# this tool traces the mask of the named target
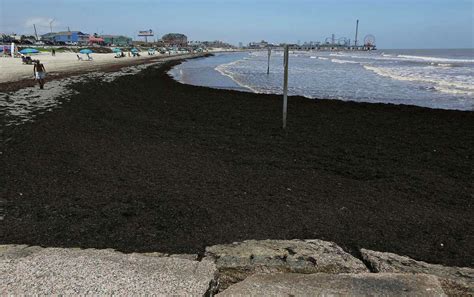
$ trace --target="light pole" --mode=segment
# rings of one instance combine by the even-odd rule
[[[287,111],[287,104],[288,98],[287,100],[288,86],[288,72],[289,52],[289,46],[285,44],[284,51],[284,73],[283,94],[283,129],[286,129]]]

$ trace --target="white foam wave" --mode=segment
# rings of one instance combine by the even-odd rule
[[[331,62],[342,64],[359,64],[359,63],[355,61],[345,60],[335,59],[331,59]]]
[[[232,71],[229,70],[230,67],[240,62],[242,60],[238,60],[226,64],[222,64],[215,67],[215,70],[219,72],[220,74],[230,78],[233,81],[240,86],[249,90],[253,92],[254,93],[260,93],[258,90],[250,86],[245,84],[237,79],[235,75]]]
[[[459,64],[445,63],[440,63],[432,62],[429,64],[433,66],[444,67],[454,67],[459,66]]]
[[[448,62],[459,63],[474,63],[474,59],[460,59],[444,58],[425,56],[424,56],[404,55],[399,55],[396,57],[413,60],[418,60],[434,62],[445,62],[450,63]]]
[[[373,72],[381,76],[388,77],[396,80],[405,81],[422,82],[427,83],[433,85],[433,88],[441,92],[455,94],[463,94],[471,96],[474,95],[474,82],[471,78],[464,82],[451,80],[448,77],[444,78],[439,76],[427,75],[423,73],[410,72],[404,71],[399,68],[386,68],[364,65],[364,68]]]
[[[319,60],[330,60],[328,58],[322,57],[318,57]]]

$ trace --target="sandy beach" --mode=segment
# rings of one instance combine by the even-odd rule
[[[126,252],[203,253],[204,246],[250,239],[270,239],[315,238],[333,241],[356,256],[360,247],[406,255],[418,260],[448,265],[474,267],[474,221],[472,217],[474,122],[473,112],[441,110],[399,105],[358,103],[290,97],[288,131],[281,131],[281,96],[255,94],[183,85],[171,79],[165,72],[177,61],[148,68],[137,74],[118,77],[113,81],[91,80],[69,86],[74,92],[56,108],[20,125],[5,125],[6,117],[2,114],[1,171],[0,177],[2,204],[2,244],[16,243],[54,247],[113,248]]]
[[[86,55],[78,53],[66,52],[59,52],[54,56],[49,53],[41,53],[30,55],[32,59],[39,60],[45,65],[47,74],[46,81],[49,81],[74,75],[97,71],[116,71],[122,67],[149,63],[161,59],[166,59],[171,57],[187,55],[188,54],[178,54],[174,53],[170,55],[157,53],[154,55],[149,55],[145,51],[140,53],[141,57],[133,57],[115,58],[115,53],[94,53],[90,55],[94,60],[88,61]],[[11,91],[20,89],[26,86],[31,86],[35,85],[33,73],[33,65],[23,64],[20,58],[15,58],[0,56],[0,66],[2,70],[0,73],[0,92]],[[217,48],[209,51],[209,53],[230,51],[225,49]],[[82,57],[82,61],[78,60],[77,56]]]
[[[92,70],[107,65],[113,65],[129,63],[132,61],[142,60],[141,61],[157,57],[155,56],[148,56],[145,51],[141,57],[128,57],[117,59],[113,53],[109,53],[91,54],[93,61],[87,61],[85,55],[76,53],[65,52],[61,52],[53,56],[49,53],[42,53],[31,55],[32,59],[39,59],[45,66],[48,73],[68,72],[72,72],[84,70]],[[5,82],[17,81],[24,79],[33,79],[33,66],[31,65],[22,64],[21,58],[0,57],[0,62],[2,70],[0,74],[0,83]],[[82,61],[78,61],[77,54],[85,60]]]

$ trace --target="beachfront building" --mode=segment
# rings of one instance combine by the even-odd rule
[[[50,32],[52,33],[48,33],[41,35],[41,40],[44,41],[55,42],[55,36],[57,33]]]
[[[42,35],[41,38],[44,41],[50,41],[55,43],[62,42],[66,43],[67,44],[76,44],[78,45],[83,44],[87,44],[88,42],[89,35],[80,31],[63,31],[61,32],[47,33]]]
[[[106,45],[111,46],[128,46],[132,44],[132,38],[126,36],[120,35],[103,35],[99,36],[103,39],[103,43]]]
[[[95,35],[89,35],[87,44],[88,43],[90,45],[104,45],[104,39],[98,36],[96,35],[98,34],[93,34]]]
[[[263,39],[261,42],[251,42],[248,44],[248,48],[251,49],[258,49],[267,48],[269,46],[268,42],[264,41]]]
[[[79,31],[65,31],[56,33],[54,38],[56,42],[75,43],[79,44],[80,43],[84,43],[88,38],[88,34],[83,33]]]
[[[188,46],[194,49],[199,48],[204,48],[202,49],[209,48],[233,48],[233,46],[229,44],[222,41],[216,40],[214,41],[190,41],[188,42]]]
[[[166,46],[173,47],[186,47],[188,42],[187,37],[186,35],[178,33],[167,33],[169,34],[165,34],[162,38],[163,43],[164,42]]]

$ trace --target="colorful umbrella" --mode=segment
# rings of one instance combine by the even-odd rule
[[[140,51],[136,48],[132,48],[131,51],[132,52],[138,52]]]
[[[24,49],[20,51],[18,51],[22,54],[27,54],[38,53],[40,52],[36,49],[32,48],[28,48]]]
[[[93,51],[89,49],[83,49],[79,51],[81,54],[89,54],[93,53]]]

